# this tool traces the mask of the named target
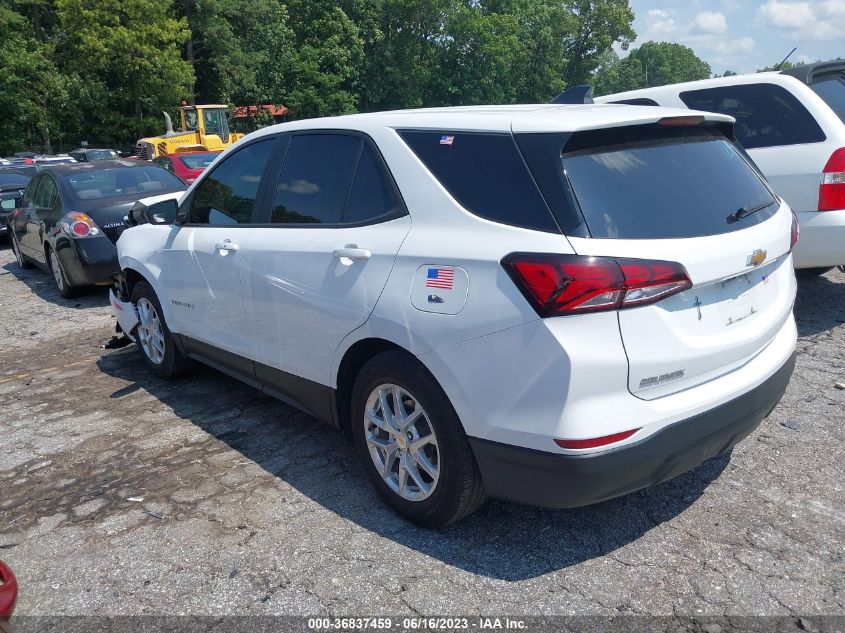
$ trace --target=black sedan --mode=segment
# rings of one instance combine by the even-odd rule
[[[115,242],[126,227],[124,220],[130,208],[138,199],[185,189],[185,184],[171,173],[157,166],[135,161],[116,160],[51,166],[40,171],[29,183],[24,193],[21,205],[13,212],[10,222],[12,248],[21,267],[35,264],[52,273],[60,294],[67,299],[75,296],[82,287],[93,284],[102,285],[110,283],[112,274],[119,271]]]
[[[0,236],[5,236],[8,232],[8,220],[14,210],[20,206],[24,191],[32,176],[24,171],[10,168],[0,168]]]

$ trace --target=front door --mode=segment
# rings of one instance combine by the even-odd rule
[[[251,339],[245,316],[241,287],[245,277],[243,248],[255,230],[251,224],[261,196],[261,180],[275,143],[275,139],[264,139],[246,146],[225,159],[210,173],[205,176],[192,195],[183,203],[186,219],[183,225],[174,225],[170,242],[162,254],[162,287],[169,289],[169,312],[173,331],[182,335],[188,353],[250,382],[254,382],[252,364],[249,360]]]

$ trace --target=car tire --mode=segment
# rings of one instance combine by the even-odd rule
[[[402,516],[423,527],[440,528],[456,521],[478,509],[486,499],[484,488],[469,442],[459,418],[442,388],[424,366],[409,354],[401,351],[389,351],[378,355],[364,365],[356,379],[351,398],[351,423],[355,444],[372,484],[385,500]],[[410,421],[407,425],[389,423],[396,418],[396,394],[400,403],[399,417]],[[385,402],[390,412],[387,416],[382,409]],[[434,441],[423,442],[433,435]]]
[[[139,318],[139,322],[132,334],[148,367],[161,378],[169,379],[183,374],[190,370],[193,364],[191,360],[184,356],[178,346],[163,317],[161,305],[152,287],[147,282],[139,281],[134,285],[131,295],[131,302]]]
[[[63,268],[60,260],[55,250],[48,246],[46,252],[49,271],[52,275],[58,291],[61,296],[66,299],[72,299],[78,297],[84,288],[81,287],[71,286],[68,281],[67,276]]]
[[[809,279],[817,277],[822,275],[828,272],[835,267],[818,267],[816,268],[810,268],[796,269],[795,272],[797,278],[802,279]]]
[[[18,265],[22,269],[27,269],[32,267],[32,262],[27,256],[23,255],[14,232],[10,227],[9,234],[9,240]]]

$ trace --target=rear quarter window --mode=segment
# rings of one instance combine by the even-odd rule
[[[782,87],[774,84],[762,83],[756,84],[738,85],[682,92],[679,97],[691,109],[720,113],[732,116],[736,119],[735,135],[738,141],[747,149],[783,146],[821,142],[827,139],[818,123],[796,97]]]
[[[459,204],[473,214],[495,222],[548,232],[560,232],[560,228],[555,221],[522,158],[512,135],[508,134],[437,131],[402,130],[398,134]]]
[[[844,72],[823,76],[815,80],[810,86],[827,104],[845,124],[845,70]]]

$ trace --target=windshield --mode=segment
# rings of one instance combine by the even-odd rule
[[[731,141],[713,129],[669,129],[632,136],[630,141],[617,143],[612,140],[623,136],[624,132],[613,135],[592,133],[601,145],[591,146],[590,133],[582,133],[586,138],[575,139],[578,150],[562,155],[563,165],[593,237],[627,239],[685,238],[719,234],[739,230],[766,220],[778,210],[775,198]]]
[[[825,101],[845,124],[845,80],[837,77],[833,77],[812,84],[810,87]]]
[[[133,195],[143,196],[151,193],[185,189],[184,183],[169,172],[158,167],[123,167],[118,168],[74,173],[65,177],[64,181],[68,184],[78,198],[84,200],[110,198]]]
[[[109,160],[113,159],[118,158],[118,154],[112,150],[89,150],[87,153],[87,158],[89,161],[104,160]]]
[[[211,153],[193,154],[181,156],[178,159],[189,169],[204,169],[210,165],[219,154],[216,151]]]

